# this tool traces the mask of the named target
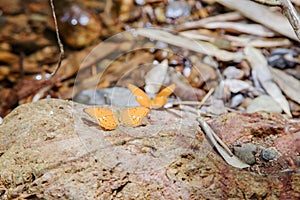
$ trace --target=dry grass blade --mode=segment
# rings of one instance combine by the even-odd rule
[[[299,41],[299,40],[294,32],[294,31],[289,22],[286,18],[279,13],[275,13],[273,12],[267,7],[251,1],[247,0],[215,0],[219,3],[227,7],[240,12],[241,14],[250,19],[254,21],[264,25],[270,29],[275,31],[281,34],[294,40]]]
[[[230,61],[236,59],[241,59],[242,57],[241,55],[234,53],[229,52],[224,50],[220,50],[219,48],[212,44],[207,42],[197,41],[192,40],[188,38],[181,36],[172,34],[166,31],[159,30],[155,29],[150,29],[140,28],[142,29],[137,29],[136,31],[139,35],[170,44],[176,46],[194,51],[200,53],[206,54],[211,56],[215,56],[218,59],[222,61]]]
[[[279,104],[286,114],[290,117],[292,117],[289,106],[288,102],[278,86],[273,82],[273,78],[270,71],[266,60],[262,53],[257,49],[253,47],[252,47],[247,46],[244,50],[248,60],[253,70],[256,71],[257,76],[259,80],[259,81],[268,94]]]
[[[274,81],[275,81],[286,95],[293,100],[299,104],[300,104],[300,95],[299,91],[300,85],[300,81],[297,79],[289,75],[282,71],[277,69],[271,68],[271,73],[272,71]]]
[[[217,140],[218,137],[217,136],[205,121],[203,118],[199,117],[197,119],[202,129],[205,133],[209,139],[211,143],[215,146],[217,150],[226,162],[232,166],[238,168],[245,168],[250,167],[249,165],[243,162],[237,157],[231,153],[231,152],[228,148],[223,142],[219,144],[219,142],[222,140]],[[223,144],[222,147],[220,144]],[[224,148],[225,147],[227,148]]]

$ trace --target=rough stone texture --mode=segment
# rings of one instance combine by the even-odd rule
[[[300,120],[288,120],[281,115],[276,113],[259,112],[251,114],[243,113],[231,113],[208,120],[213,129],[229,147],[236,148],[249,143],[258,147],[256,153],[249,149],[248,157],[244,157],[246,162],[248,160],[250,155],[255,157],[256,161],[255,162],[256,164],[252,167],[256,172],[268,174],[290,169],[300,165],[300,159],[299,155],[300,145]],[[279,156],[276,155],[273,160],[269,160],[263,159],[262,153],[269,148],[274,148],[275,151],[278,152]]]
[[[226,164],[207,142],[202,132],[198,130],[195,118],[192,114],[175,110],[157,110],[151,111],[149,122],[146,126],[136,128],[120,127],[114,131],[104,131],[99,128],[95,121],[83,112],[84,105],[62,100],[50,99],[20,106],[5,118],[0,128],[0,199],[24,198],[29,199],[171,199],[294,199],[300,198],[300,182],[299,167],[284,170],[279,173],[261,175],[248,169],[242,170],[236,169]],[[261,120],[254,125],[250,123],[252,119],[249,114],[239,120],[248,120],[236,127],[237,131],[243,130],[244,136],[251,135],[245,130],[250,129],[259,130],[265,127],[264,121],[268,123],[273,122],[274,129],[283,127],[288,121],[282,119],[278,121],[265,116],[259,115]],[[222,130],[226,129],[226,119],[230,118],[231,114],[227,114],[211,121],[212,129],[218,129],[217,125],[221,120],[225,125]],[[299,125],[290,123],[290,130],[296,130]],[[255,127],[250,128],[249,123]]]

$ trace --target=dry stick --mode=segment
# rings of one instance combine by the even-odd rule
[[[56,74],[59,69],[61,65],[62,60],[64,57],[64,51],[62,42],[61,42],[58,28],[56,16],[54,8],[53,0],[50,0],[51,10],[52,8],[52,13],[54,21],[55,29],[57,38],[58,46],[59,44],[60,54],[59,59],[57,65],[55,69],[51,74],[49,78],[51,78]]]
[[[203,97],[200,103],[197,108],[200,109],[203,104],[204,104],[214,91],[214,88],[211,88],[208,93],[204,96],[204,99]]]

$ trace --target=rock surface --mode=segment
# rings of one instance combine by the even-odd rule
[[[50,99],[20,106],[3,119],[3,123],[0,127],[0,199],[10,199],[14,198],[25,199],[165,199],[226,199],[230,198],[243,199],[298,199],[300,191],[300,180],[299,166],[293,169],[283,170],[279,173],[261,175],[248,169],[240,170],[227,165],[213,149],[199,130],[194,115],[176,110],[152,110],[147,125],[138,128],[120,127],[113,131],[104,131],[99,128],[96,122],[81,110],[87,106],[68,101],[53,99]],[[213,129],[218,129],[218,124],[226,122],[219,120],[228,118],[229,113],[209,121]],[[263,116],[260,122],[255,125],[258,130],[266,125],[263,123],[271,123],[272,119]],[[252,118],[239,118],[249,121],[239,125],[238,130],[244,129],[244,134],[249,135],[245,126],[250,124]],[[297,129],[298,125],[290,123],[289,131]],[[273,123],[278,123],[274,117]]]

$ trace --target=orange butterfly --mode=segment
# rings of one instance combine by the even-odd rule
[[[168,98],[174,91],[176,86],[173,84],[165,88],[158,93],[155,98],[149,98],[146,93],[136,86],[131,84],[127,84],[129,89],[133,94],[136,98],[136,101],[142,106],[147,108],[156,109],[160,108],[164,106],[168,100]]]
[[[99,125],[105,130],[112,130],[116,129],[119,125],[119,121],[122,125],[126,126],[135,127],[140,126],[142,123],[142,119],[148,114],[149,110],[148,108],[140,107],[134,107],[125,109],[120,112],[119,120],[118,119],[115,115],[113,111],[109,109],[97,107],[92,107],[94,108],[85,108],[84,111],[86,113],[93,118],[97,119]]]

